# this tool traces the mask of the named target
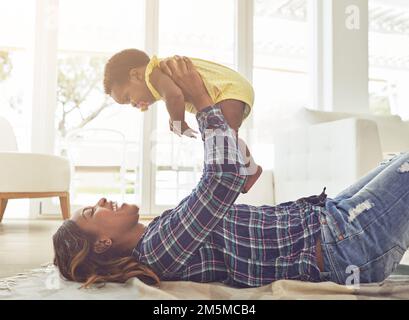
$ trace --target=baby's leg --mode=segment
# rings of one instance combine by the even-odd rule
[[[238,136],[238,131],[242,123],[244,114],[245,107],[245,103],[241,101],[237,100],[229,99],[231,100],[225,100],[219,103],[222,112],[229,126],[236,131]],[[248,177],[247,181],[243,189],[242,193],[247,193],[257,180],[262,172],[262,168],[256,164],[250,152],[245,143],[242,139],[238,138],[238,144],[242,154],[246,156],[246,173]]]
[[[234,129],[237,133],[242,123],[244,114],[245,106],[244,102],[238,100],[234,100],[230,99],[231,100],[225,100],[219,103],[222,112],[226,120],[230,127]]]

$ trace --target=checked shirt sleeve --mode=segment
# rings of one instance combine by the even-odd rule
[[[204,145],[205,162],[203,174],[198,184],[191,194],[169,213],[159,219],[153,228],[145,236],[141,241],[140,251],[146,263],[154,270],[163,275],[177,272],[204,242],[211,232],[224,216],[239,195],[247,177],[243,173],[243,156],[238,152],[236,134],[227,124],[219,107],[213,106],[198,112],[196,116]]]

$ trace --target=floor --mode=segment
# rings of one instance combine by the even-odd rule
[[[52,263],[53,255],[53,251],[51,237],[62,222],[59,220],[10,220],[4,219],[0,226],[0,278],[7,277],[39,267],[44,264]],[[404,257],[401,263],[409,265],[409,250]],[[150,221],[143,221],[147,225]]]
[[[52,244],[50,240],[51,236],[61,223],[60,221],[38,221],[10,220],[4,219],[0,226],[0,277],[5,277],[15,275],[20,272],[24,272],[28,269],[37,268],[43,264],[48,263],[52,261]]]

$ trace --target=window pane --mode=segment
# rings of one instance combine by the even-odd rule
[[[30,92],[32,77],[32,67],[31,58],[29,50],[31,46],[34,34],[34,1],[18,0],[14,1],[0,1],[0,115],[7,118],[12,125],[17,137],[18,146],[20,151],[29,151],[30,147],[31,107],[32,106]]]
[[[35,1],[19,0],[13,0],[11,1],[0,1],[0,47],[17,48],[27,47],[33,37],[34,9]]]
[[[30,89],[31,72],[29,59],[27,50],[23,49],[13,49],[15,50],[6,49],[2,50],[0,45],[0,115],[6,118],[11,124],[16,135],[18,150],[27,152],[30,151],[31,121],[31,116]]]
[[[399,115],[405,120],[409,120],[409,97],[407,86],[409,79],[409,44],[408,39],[409,17],[409,7],[402,2],[398,3],[394,2],[389,4],[385,1],[381,1],[369,0],[369,24],[370,28],[369,37],[369,60],[370,64],[369,73],[370,83],[369,81],[370,108],[373,113],[378,114],[387,114]]]
[[[251,151],[256,161],[265,168],[273,169],[274,161],[274,135],[285,128],[288,123],[285,119],[291,120],[292,111],[293,112],[301,107],[305,107],[309,97],[308,92],[308,75],[304,73],[278,71],[268,68],[264,69],[260,68],[254,68],[253,81],[256,93],[256,100],[254,108],[253,120],[256,125],[252,131],[252,138],[254,142]]]
[[[200,58],[223,64],[235,69],[234,50],[234,44],[235,0],[229,0],[199,0],[176,0],[172,1],[162,0],[160,4],[159,56],[164,57],[172,56],[176,54]],[[203,149],[200,136],[196,139],[185,137],[180,138],[169,131],[169,116],[163,103],[158,103],[156,140],[155,157],[155,205],[171,206],[176,204],[190,193],[202,174]],[[192,114],[186,113],[185,118],[190,127],[198,131],[196,119]]]
[[[141,47],[144,35],[143,24],[144,9],[142,0],[112,0],[96,1],[60,0],[59,17],[58,89],[58,102],[56,115],[57,143],[58,152],[67,155],[71,160],[74,172],[73,181],[73,205],[87,205],[94,202],[100,197],[107,197],[114,200],[140,203],[140,173],[142,114],[132,107],[117,104],[103,91],[103,73],[105,64],[111,55],[120,50],[132,47]],[[96,10],[99,14],[89,15]]]
[[[233,65],[234,57],[234,42],[235,0],[197,0],[193,1],[189,0],[161,0],[159,8],[159,19],[160,23],[159,40],[159,55],[164,56],[173,55],[177,54],[210,60],[214,60],[220,63]]]
[[[203,151],[203,146],[199,134],[196,140],[188,137],[179,137],[170,131],[168,122],[169,116],[167,115],[166,107],[161,103],[157,105],[158,111],[155,150],[154,149],[155,157],[154,162],[156,170],[156,179],[155,184],[156,188],[155,197],[155,205],[173,205],[188,195],[195,185],[200,177],[202,171]],[[185,119],[191,128],[198,131],[197,123],[194,116],[190,114],[186,114]]]
[[[254,10],[254,61],[255,67],[269,67],[282,68],[306,72],[308,68],[307,50],[308,40],[308,34],[306,4],[299,1],[271,0],[256,0]]]
[[[130,47],[142,47],[144,36],[144,9],[143,0],[89,0],[85,1],[81,0],[59,0],[59,48],[62,50],[100,52],[114,52]]]
[[[255,92],[255,104],[253,112],[253,121],[255,125],[252,131],[252,150],[255,160],[265,168],[273,168],[274,155],[273,151],[274,133],[283,129],[286,123],[285,119],[291,116],[292,112],[307,105],[309,100],[308,90],[309,86],[307,47],[308,35],[306,5],[297,1],[271,0],[256,0],[254,11],[254,69],[253,80]]]

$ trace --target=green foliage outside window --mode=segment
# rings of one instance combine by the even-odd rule
[[[112,100],[103,91],[102,85],[104,66],[107,58],[96,56],[64,56],[58,60],[58,86],[57,90],[58,104],[57,108],[58,130],[61,137],[63,138],[71,131],[83,128],[101,114],[107,108],[112,105]]]

